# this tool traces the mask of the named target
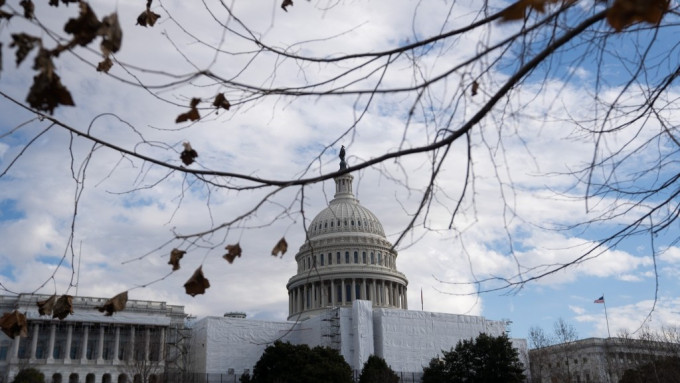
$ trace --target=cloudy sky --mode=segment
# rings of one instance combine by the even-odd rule
[[[625,129],[599,140],[589,130],[620,125],[641,101],[645,86],[624,87],[641,52],[629,42],[645,33],[615,36],[601,52],[577,40],[531,74],[481,122],[448,149],[388,160],[354,172],[355,195],[380,218],[392,243],[407,228],[419,206],[436,163],[442,162],[429,204],[397,246],[399,270],[408,276],[410,309],[424,310],[477,315],[512,321],[512,337],[526,337],[530,325],[550,330],[559,317],[574,325],[580,337],[607,336],[604,306],[592,302],[605,294],[612,336],[621,329],[680,324],[680,248],[676,247],[677,223],[651,237],[642,233],[589,253],[597,243],[644,214],[644,207],[630,207],[631,199],[598,193],[596,185],[615,169],[619,185],[642,189],[678,171],[673,142],[657,136],[664,127],[673,131],[678,121],[673,116],[677,85],[673,83],[657,98],[664,107],[654,119],[636,119]],[[284,13],[278,0],[191,3],[175,1],[154,2],[151,9],[162,16],[152,29],[134,25],[145,2],[121,0],[115,3],[95,0],[90,4],[100,18],[116,11],[123,31],[123,44],[108,75],[96,72],[90,63],[101,61],[97,43],[62,54],[53,62],[63,84],[71,91],[76,107],[58,107],[53,116],[68,126],[126,150],[178,167],[185,140],[200,154],[191,168],[283,181],[322,175],[337,171],[339,145],[346,145],[350,166],[400,150],[427,145],[467,122],[517,68],[517,46],[491,54],[433,84],[419,99],[415,93],[251,97],[234,89],[240,84],[274,88],[295,87],[326,81],[313,91],[372,89],[381,77],[380,89],[406,87],[436,76],[517,31],[519,24],[494,22],[465,34],[395,56],[386,71],[381,61],[350,72],[362,60],[330,63],[286,59],[260,50],[251,37],[285,53],[320,58],[391,49],[469,24],[485,15],[468,3],[399,1],[298,1]],[[53,125],[36,117],[13,101],[24,102],[33,77],[33,53],[17,68],[9,35],[23,29],[43,38],[47,47],[55,46],[51,36],[79,11],[74,5],[51,8],[39,4],[35,13],[46,29],[41,31],[17,17],[1,28],[0,119],[0,278],[5,294],[36,292],[108,297],[129,289],[131,299],[161,300],[180,305],[193,316],[220,315],[229,311],[245,311],[251,318],[283,320],[287,317],[286,281],[296,272],[295,253],[304,240],[304,228],[333,196],[333,180],[280,190],[226,175],[198,177],[122,154]],[[662,69],[644,75],[650,86],[659,82],[678,56],[664,36],[674,31],[664,29],[645,59]],[[189,297],[182,285],[201,264],[211,286],[204,295]],[[187,111],[191,98],[202,98],[200,122],[175,123],[176,116]],[[168,254],[175,247],[187,250],[181,269],[169,275]],[[579,172],[593,160],[593,152],[604,170],[594,173],[590,190]],[[586,255],[583,261],[535,280],[506,288],[503,281],[522,282]],[[229,265],[222,257],[226,244],[240,243],[244,254]],[[592,2],[582,1],[564,22],[593,15]],[[281,259],[270,256],[271,249],[282,236],[289,242],[289,250]],[[229,111],[208,106],[220,91],[234,104]],[[651,207],[658,198],[668,198],[671,212],[678,199],[669,193],[645,200]],[[527,48],[538,48],[545,37],[537,33]],[[471,96],[470,85],[478,75],[479,94]],[[489,14],[508,4],[492,1]],[[615,100],[620,108],[608,110],[601,105]],[[450,218],[465,193],[452,226]]]

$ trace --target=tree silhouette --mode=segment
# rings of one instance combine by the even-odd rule
[[[415,197],[404,208],[409,216],[393,242],[397,247],[435,230],[460,239],[482,215],[492,214],[507,234],[498,250],[512,259],[515,271],[502,275],[482,273],[471,285],[479,292],[515,289],[600,255],[631,237],[647,236],[655,250],[676,244],[679,237],[672,230],[678,216],[679,177],[674,165],[680,146],[674,87],[680,69],[676,39],[678,8],[667,0],[511,1],[500,7],[486,1],[467,6],[454,2],[440,12],[441,19],[417,31],[419,4],[406,19],[412,19],[412,32],[391,39],[347,30],[332,35],[320,28],[307,37],[294,28],[285,28],[292,36],[282,36],[276,26],[312,22],[295,15],[314,15],[316,21],[345,17],[338,3],[277,2],[271,17],[221,1],[204,1],[192,12],[180,3],[147,0],[146,4],[122,5],[114,11],[99,3],[53,0],[47,3],[0,1],[1,54],[5,61],[13,55],[17,68],[1,67],[3,78],[18,78],[16,85],[0,89],[3,111],[12,111],[0,134],[9,145],[0,175],[8,185],[24,177],[17,168],[24,157],[69,158],[68,177],[72,178],[72,217],[63,256],[51,278],[66,264],[71,264],[69,288],[76,285],[77,246],[81,224],[83,192],[106,180],[127,180],[128,189],[110,191],[124,198],[135,194],[154,198],[153,188],[175,188],[177,212],[189,194],[201,195],[207,205],[203,226],[187,225],[173,215],[169,240],[139,249],[137,260],[152,254],[219,254],[226,245],[235,246],[234,233],[283,221],[306,228],[306,188],[344,173],[374,170]],[[586,201],[582,220],[545,225],[587,235],[570,257],[547,264],[532,264],[518,254],[524,219],[518,212],[529,197],[540,198],[512,175],[515,168],[546,176],[541,169],[558,172],[551,164],[529,163],[506,156],[505,148],[543,135],[557,138],[525,148],[529,156],[567,139],[589,147],[589,156],[573,159],[562,172],[571,174],[573,182],[556,190],[558,196]],[[245,164],[256,162],[244,152],[229,152],[213,130],[222,129],[226,137],[239,137],[239,129],[226,125],[246,114],[267,114],[270,121],[282,118],[281,105],[301,110],[347,109],[327,130],[302,130],[294,134],[314,135],[320,144],[310,152],[295,144],[275,147],[267,169],[245,166],[231,158],[243,155]],[[373,126],[401,130],[396,139],[377,143],[374,151],[360,150],[353,137]],[[500,203],[492,213],[483,212],[475,195],[479,186],[494,189]],[[243,199],[236,210],[217,216],[211,209],[213,199]],[[93,82],[99,91],[111,89],[121,105],[101,104],[86,90]],[[342,142],[347,148],[349,167],[335,171],[335,152]],[[60,151],[41,153],[39,147],[45,137],[59,142]],[[133,106],[143,96],[154,109],[141,112]],[[544,133],[557,123],[571,130],[566,134]],[[581,99],[575,104],[559,99],[569,90]],[[295,170],[280,174],[282,162],[293,162]],[[98,75],[79,87],[77,75]],[[579,80],[579,67],[593,74],[587,81]],[[193,270],[206,257],[194,256],[188,269]],[[202,130],[212,129],[205,139],[190,140]],[[271,143],[286,136],[269,129]],[[489,163],[493,171],[485,175],[478,163]],[[90,167],[96,167],[99,181],[91,181]],[[380,37],[381,50],[366,42]],[[166,277],[136,283],[143,287]],[[47,285],[48,280],[36,282],[36,291]]]

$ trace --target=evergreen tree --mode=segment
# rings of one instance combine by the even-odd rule
[[[38,370],[34,368],[26,368],[19,371],[12,382],[13,383],[44,383],[45,381],[43,373]]]
[[[502,382],[511,383],[524,381],[523,366],[519,359],[517,351],[513,347],[506,334],[496,337],[482,333],[475,339],[459,341],[455,348],[448,352],[443,351],[443,358],[433,358],[424,370],[423,383],[489,383]]]
[[[389,367],[384,359],[375,355],[371,355],[365,363],[360,376],[359,383],[399,383],[399,378],[395,372]]]
[[[338,352],[330,348],[318,346],[312,349],[305,345],[294,345],[278,341],[266,348],[260,359],[254,367],[253,374],[248,381],[252,383],[314,383],[318,382],[339,383],[352,383],[352,372],[350,367]]]

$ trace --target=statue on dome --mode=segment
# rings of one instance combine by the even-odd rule
[[[344,170],[347,168],[347,164],[345,160],[346,152],[344,145],[342,145],[339,153],[339,157],[341,161],[340,164],[340,170]]]

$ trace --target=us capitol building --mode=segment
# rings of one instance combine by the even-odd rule
[[[178,333],[185,318],[183,307],[168,305],[164,302],[130,301],[126,310],[106,318],[94,310],[105,298],[74,297],[75,314],[62,323],[35,314],[35,301],[46,297],[36,296],[0,297],[3,312],[17,309],[31,313],[28,318],[29,337],[12,340],[0,333],[0,381],[8,382],[22,366],[28,365],[44,371],[48,382],[61,383],[125,383],[144,380],[138,372],[126,367],[153,363],[160,368],[148,377],[150,381],[160,381],[161,370],[180,368],[211,381],[237,381],[240,375],[251,372],[267,345],[279,340],[311,346],[326,346],[338,350],[354,371],[359,371],[370,355],[374,354],[385,359],[395,372],[418,377],[432,358],[456,345],[458,341],[477,337],[482,332],[495,336],[505,333],[505,323],[476,316],[408,310],[406,276],[397,270],[398,254],[386,238],[381,222],[370,210],[360,204],[353,194],[353,175],[344,174],[335,178],[335,198],[312,221],[307,233],[307,239],[296,254],[297,272],[287,283],[289,302],[288,321],[266,321],[246,319],[244,314],[204,317],[192,323],[189,337]],[[177,367],[178,357],[171,352],[177,348],[179,337],[189,343],[188,359]],[[526,355],[526,340],[512,340],[522,355]],[[342,148],[340,170],[347,168]]]

